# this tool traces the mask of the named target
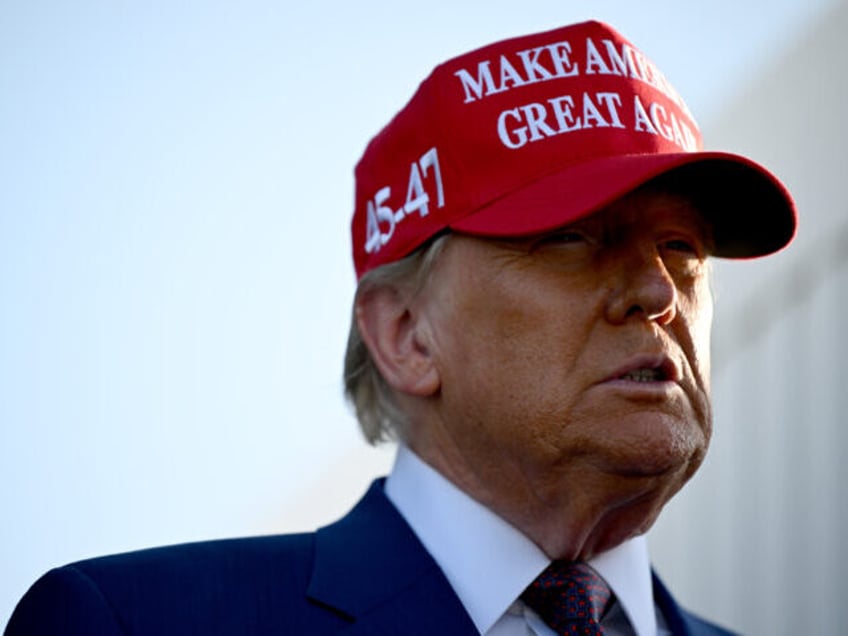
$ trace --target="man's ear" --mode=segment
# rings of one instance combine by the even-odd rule
[[[427,335],[429,333],[423,316],[413,310],[407,294],[393,286],[383,285],[362,290],[357,297],[355,315],[360,334],[382,376],[391,387],[399,392],[422,397],[433,395],[440,387],[440,378],[432,357]]]

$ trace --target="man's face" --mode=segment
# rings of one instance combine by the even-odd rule
[[[556,510],[580,505],[588,509],[604,498],[615,507],[650,486],[656,498],[632,530],[645,531],[668,498],[690,477],[703,458],[710,437],[709,334],[712,312],[707,263],[708,239],[700,214],[686,199],[643,189],[626,196],[595,215],[557,231],[527,239],[499,240],[452,236],[418,302],[432,329],[432,352],[440,377],[438,417],[417,430],[410,442],[426,458],[479,499],[521,526],[519,506]]]

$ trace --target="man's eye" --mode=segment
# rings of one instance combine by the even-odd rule
[[[674,239],[666,241],[663,245],[666,249],[677,252],[698,255],[699,251],[693,242],[682,239]]]

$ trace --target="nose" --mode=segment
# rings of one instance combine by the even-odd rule
[[[622,254],[616,261],[614,269],[615,273],[607,308],[607,318],[614,324],[621,324],[631,320],[653,321],[665,326],[676,318],[678,302],[678,291],[674,280],[670,274],[656,246],[632,248],[627,255]]]

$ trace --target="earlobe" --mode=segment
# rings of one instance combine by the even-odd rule
[[[440,386],[440,378],[432,357],[427,336],[428,332],[425,319],[411,308],[405,293],[392,286],[381,286],[361,291],[356,300],[356,318],[358,328],[376,366],[387,383],[398,392],[421,397],[426,397],[435,394]]]

